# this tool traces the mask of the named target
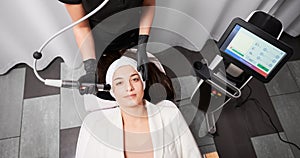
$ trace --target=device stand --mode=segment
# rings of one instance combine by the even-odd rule
[[[258,27],[272,36],[277,38],[278,41],[283,31],[283,26],[279,20],[265,12],[261,11],[254,11],[247,17],[246,21]],[[226,91],[223,91],[228,97],[221,105],[214,109],[206,112],[205,116],[208,133],[213,134],[216,132],[216,125],[215,127],[216,122],[215,113],[222,109],[232,98],[237,98],[241,95],[236,95],[236,93],[232,95],[229,94],[231,93],[226,93]],[[220,76],[216,75],[228,84],[231,89],[237,89],[235,88],[239,89],[234,92],[240,92],[250,81],[253,77],[254,76],[249,76],[238,88],[234,86],[228,82],[226,76],[222,76],[222,72]],[[226,70],[225,74],[228,73],[232,75],[230,76],[236,77],[243,72],[243,70],[232,64],[229,65],[230,69]],[[220,63],[223,62],[223,58],[221,56],[217,55],[216,55],[210,65],[208,66],[209,70],[213,72]],[[193,96],[203,82],[203,79],[201,82],[201,79],[191,98],[193,98]],[[203,78],[203,76],[196,74],[201,78]],[[207,82],[209,83],[209,79],[205,78]],[[212,86],[216,86],[212,83],[210,83]]]
[[[200,80],[193,93],[192,94],[191,98],[193,98],[197,91],[203,83],[204,81],[209,84],[213,87],[223,92],[227,96],[225,100],[222,104],[218,105],[217,108],[210,110],[205,113],[205,116],[208,133],[213,134],[216,132],[216,125],[215,127],[216,122],[215,113],[222,109],[231,99],[235,99],[240,97],[242,88],[244,88],[246,84],[250,83],[248,82],[252,79],[251,75],[240,87],[236,87],[233,82],[230,81],[226,79],[226,76],[220,75],[222,73],[218,73],[217,68],[223,61],[222,57],[218,55],[216,55],[211,63],[208,66],[207,64],[202,62],[203,63],[196,62],[195,61],[194,66],[197,77],[200,77]],[[224,88],[220,85],[212,80],[212,78],[219,80],[224,83],[226,83],[225,88]],[[227,89],[228,88],[234,91],[234,93],[229,92]]]

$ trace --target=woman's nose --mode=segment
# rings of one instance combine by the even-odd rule
[[[127,89],[128,91],[132,91],[134,88],[131,82],[129,81],[127,84]]]

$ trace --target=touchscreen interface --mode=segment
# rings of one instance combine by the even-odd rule
[[[247,30],[239,25],[235,25],[234,29],[231,32],[221,47],[221,51],[222,51],[234,58],[255,71],[266,78],[267,78],[270,73],[283,58],[286,54],[285,52],[276,47],[264,40]]]

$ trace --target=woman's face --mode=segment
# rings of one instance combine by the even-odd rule
[[[129,66],[123,66],[117,69],[114,74],[113,76],[112,83],[112,89],[115,96],[117,102],[122,106],[131,106],[142,105],[143,103],[143,98],[144,94],[143,85],[142,81],[138,73],[133,67],[128,65]]]

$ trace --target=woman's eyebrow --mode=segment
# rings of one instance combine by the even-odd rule
[[[121,79],[124,79],[122,77],[118,77],[113,80],[113,81]]]
[[[134,73],[129,76],[132,77],[139,74],[135,73]]]
[[[138,75],[138,73],[134,73],[129,76],[132,77]],[[123,79],[123,77],[118,77],[114,79],[112,80],[114,81],[119,79]]]

